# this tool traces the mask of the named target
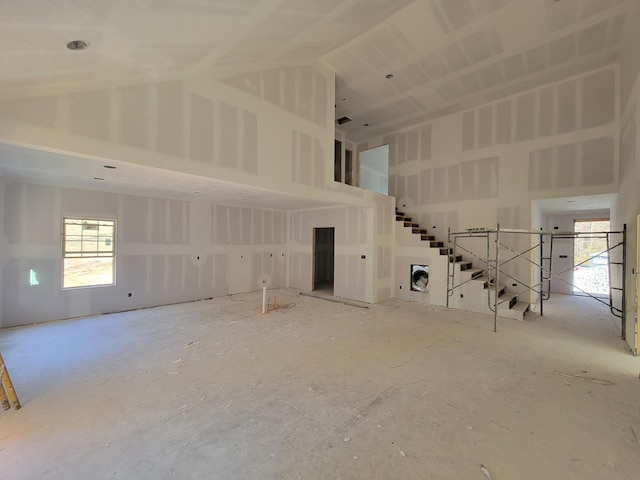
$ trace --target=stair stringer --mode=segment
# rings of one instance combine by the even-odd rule
[[[455,289],[452,297],[458,297],[459,303],[458,308],[468,311],[475,312],[484,313],[493,315],[493,309],[495,298],[495,287],[491,287],[485,288],[484,284],[487,280],[487,277],[479,277],[468,282]],[[508,291],[502,285],[498,287],[498,291],[505,290],[498,298],[498,317],[522,320],[529,309],[529,304],[526,302],[519,301],[518,295]]]
[[[429,241],[422,240],[420,234],[414,233],[412,227],[405,227],[403,222],[395,221],[394,225],[395,231],[395,265],[394,274],[396,278],[394,296],[400,299],[439,306],[447,306],[447,268],[448,256],[440,253],[440,247],[431,247]],[[411,268],[412,264],[429,265],[429,287],[427,292],[411,291]],[[459,275],[459,265],[454,265]]]
[[[450,256],[441,253],[441,249],[448,248],[445,241],[444,247],[436,246],[432,247],[430,241],[424,240],[423,236],[433,238],[428,232],[409,219],[401,221],[406,215],[396,212],[395,233],[395,298],[440,306],[447,306],[447,262]],[[455,283],[460,286],[454,290],[448,300],[448,307],[479,313],[494,314],[488,304],[494,305],[495,293],[491,293],[492,286],[485,289],[486,277],[472,278],[476,275],[480,275],[482,268],[473,268],[470,261],[451,262],[450,267],[454,273]],[[522,320],[529,307],[527,303],[518,301],[517,295],[507,292],[505,288],[498,300],[498,316]],[[429,289],[428,293],[411,291],[410,264],[429,265]]]

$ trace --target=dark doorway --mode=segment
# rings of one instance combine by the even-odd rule
[[[335,140],[334,145],[334,181],[338,182],[342,182],[342,144],[339,140]]]
[[[314,252],[313,275],[313,291],[321,290],[333,294],[334,278],[334,251],[335,231],[335,227],[324,227],[320,228],[314,228]]]
[[[354,177],[353,152],[347,149],[345,152],[345,183],[349,185],[354,185],[354,180],[353,182]]]

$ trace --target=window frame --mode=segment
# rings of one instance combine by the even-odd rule
[[[61,218],[61,286],[62,290],[69,290],[83,288],[112,287],[116,285],[116,269],[117,247],[117,221],[115,218],[93,217],[66,215]],[[65,286],[65,260],[70,259],[93,259],[91,258],[103,259],[108,258],[112,259],[112,283],[106,283],[72,286]],[[106,252],[106,254],[101,254],[100,249],[83,251],[82,247],[82,235],[80,239],[81,245],[80,251],[73,252],[67,251],[67,225],[71,225],[69,221],[92,222],[98,226],[98,233],[96,237],[98,244],[101,237],[99,233],[100,222],[107,222],[111,225],[104,225],[112,228],[112,235],[101,238],[111,238],[111,250]]]

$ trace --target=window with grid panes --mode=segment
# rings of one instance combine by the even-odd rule
[[[116,224],[115,220],[65,217],[63,221],[62,243],[63,249],[63,288],[68,288],[111,285],[115,284],[115,256]]]

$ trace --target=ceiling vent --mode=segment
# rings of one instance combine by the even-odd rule
[[[349,117],[345,116],[341,117],[342,118],[337,119],[337,123],[340,125],[342,125],[348,123],[352,121]]]
[[[82,50],[88,48],[90,44],[86,41],[82,40],[74,40],[67,43],[67,48],[71,50]]]

